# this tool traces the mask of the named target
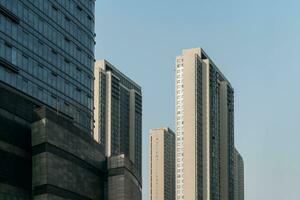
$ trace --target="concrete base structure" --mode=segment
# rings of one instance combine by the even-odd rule
[[[12,89],[0,84],[0,156],[1,160],[0,165],[0,199],[18,199],[25,200],[34,199],[38,200],[43,199],[50,199],[60,200],[67,199],[90,200],[99,200],[106,199],[107,181],[106,158],[101,150],[101,146],[93,140],[92,136],[83,131],[75,126],[72,121],[61,114],[45,108],[38,102]]]
[[[34,199],[56,199],[57,197],[71,199],[104,199],[104,191],[106,179],[106,165],[105,158],[101,151],[100,147],[93,139],[69,122],[49,110],[43,108],[36,111],[38,118],[32,125],[32,182]]]
[[[108,163],[108,200],[141,200],[142,198],[142,180],[138,172],[135,168],[133,163],[123,155],[118,155],[120,156],[114,156],[109,158]]]
[[[32,174],[31,170],[32,166],[31,149],[31,123],[33,119],[33,115],[31,115],[37,104],[29,101],[24,97],[20,99],[21,95],[10,91],[11,90],[0,83],[0,160],[0,199],[18,199],[27,200],[31,199],[31,181]]]

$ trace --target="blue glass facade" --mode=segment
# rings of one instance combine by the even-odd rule
[[[0,82],[11,86],[38,100],[44,104],[67,115],[74,120],[75,124],[90,131],[93,117],[93,106],[92,102],[93,94],[93,75],[95,34],[94,33],[94,0],[0,0]]]

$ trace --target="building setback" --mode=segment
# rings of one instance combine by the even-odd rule
[[[234,191],[234,200],[244,200],[244,164],[243,159],[239,152],[235,149],[234,154]]]
[[[92,97],[93,99],[93,75],[95,34],[94,33],[94,14],[95,0],[78,0],[72,1],[62,0],[58,1],[54,0],[42,1],[18,0],[0,0],[0,80],[1,84],[6,84],[41,102],[48,107],[63,113],[71,119],[79,127],[91,133],[91,128],[93,116]]]
[[[107,177],[107,172],[106,159],[100,145],[94,141],[92,137],[73,123],[74,122],[64,115],[47,108],[32,98],[17,91],[9,86],[5,87],[0,86],[0,156],[1,160],[0,165],[0,199],[15,199],[26,200],[37,199],[41,200],[72,199],[88,199],[99,200],[106,199]]]
[[[109,175],[108,184],[115,182],[114,187],[109,187],[109,199],[113,199],[112,196],[119,195],[113,198],[123,199],[141,199],[142,177],[141,179],[142,171],[142,98],[141,87],[118,70],[111,64],[104,60],[96,61],[94,71],[95,76],[94,85],[94,115],[95,119],[94,134],[94,139],[100,143],[104,148],[108,159],[111,159],[111,165],[108,166],[109,170],[117,161],[115,160],[123,160],[124,164],[131,167],[125,167],[129,172],[135,176],[127,176],[123,172],[118,175],[131,178],[136,184],[125,184],[120,181],[116,181],[123,178]],[[119,189],[125,193],[118,193],[113,189],[126,187],[122,189]],[[133,191],[132,186],[139,191],[137,192],[124,192],[127,191]]]
[[[234,131],[233,127],[234,104],[233,89],[228,81],[225,77],[213,62],[201,48],[183,50],[181,55],[177,56],[176,61],[176,200],[232,200],[234,185],[233,181],[234,141]]]
[[[150,129],[150,161],[149,159],[150,166],[150,184],[149,182],[150,188],[150,196],[149,200],[175,200],[175,134],[171,129],[167,128],[159,128],[155,129]]]

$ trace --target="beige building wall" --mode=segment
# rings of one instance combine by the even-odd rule
[[[98,142],[98,143],[102,143],[105,147],[105,152],[106,156],[111,153],[110,152],[110,148],[104,145],[109,144],[110,144],[110,141],[106,141],[110,139],[110,137],[103,137],[100,132],[101,120],[100,121],[101,115],[100,113],[104,112],[105,114],[105,119],[104,123],[107,129],[106,130],[107,134],[109,132],[107,124],[109,124],[109,119],[107,118],[109,115],[110,109],[109,111],[110,106],[108,105],[105,110],[102,110],[101,106],[99,106],[101,103],[101,93],[104,92],[106,97],[104,98],[110,98],[109,91],[102,91],[101,85],[104,84],[109,84],[109,81],[111,74],[105,72],[105,61],[103,60],[98,60],[95,62],[94,71],[94,99],[93,103],[94,107],[94,121],[93,134],[94,140]],[[101,74],[105,75],[105,79],[101,78]],[[111,101],[108,99],[104,100],[109,103]],[[108,89],[107,90],[110,88],[109,86],[104,89]]]
[[[234,182],[234,200],[244,200],[244,162],[242,157],[239,152],[235,149],[234,158],[234,177],[235,175]]]
[[[202,182],[203,188],[202,186],[203,196],[202,194],[203,200],[210,200],[211,186],[210,179],[211,179],[210,175],[211,171],[210,162],[210,120],[209,122],[210,114],[210,109],[209,105],[210,100],[209,89],[209,61],[208,59],[204,59],[202,65],[203,63],[202,82],[202,90],[203,110],[202,108],[203,114],[203,123],[202,134],[203,132],[202,139],[203,143],[202,144],[202,150],[203,160],[197,162],[202,162],[203,167],[202,171],[202,175],[203,179]],[[198,196],[201,194],[197,194]]]
[[[163,153],[164,149],[164,135],[162,131],[160,130],[151,130],[150,137],[150,200],[159,200],[164,198],[164,155]]]
[[[184,87],[184,116],[183,120],[184,126],[183,148],[184,150],[184,163],[183,165],[184,177],[183,181],[184,185],[184,194],[183,192],[184,199],[194,199],[196,191],[196,161],[195,157],[196,153],[196,145],[195,140],[196,142],[195,125],[195,115],[196,117],[195,110],[196,112],[195,105],[196,102],[195,99],[195,51],[186,51],[183,53],[184,77],[183,85]]]
[[[94,68],[94,80],[98,80],[94,82],[94,102],[93,100],[94,114],[95,115],[94,117],[93,136],[95,140],[95,141],[99,141],[99,129],[95,127],[99,127],[99,115],[100,109],[99,111],[99,106],[95,107],[95,105],[99,104],[99,95],[100,97],[99,90],[99,84],[98,84],[100,80],[100,68]]]
[[[150,140],[150,154],[149,158],[150,168],[149,166],[150,183],[149,200],[174,200],[175,192],[175,161],[174,163],[175,155],[175,136],[173,132],[168,128],[159,128],[155,129],[151,129],[149,138]]]
[[[210,158],[209,127],[209,59],[200,60],[201,50],[199,47],[194,49],[184,49],[181,55],[176,57],[176,69],[182,70],[182,76],[180,77],[176,74],[177,83],[176,84],[176,129],[176,169],[176,200],[194,200],[198,199],[199,194],[198,193],[197,188],[200,183],[197,182],[197,162],[202,162],[203,168],[201,176],[203,176],[203,195],[202,193],[203,199],[210,199]],[[202,138],[203,142],[202,149],[203,160],[200,161],[196,159],[197,153],[197,133],[196,129],[197,113],[196,103],[197,105],[196,90],[197,85],[196,82],[197,64],[195,63],[201,60],[203,68],[202,75],[202,82],[203,114],[203,129],[202,127],[203,134]],[[178,155],[183,151],[183,158],[178,158]],[[178,102],[181,94],[184,98]],[[182,170],[184,173],[178,173],[178,170]],[[182,85],[183,87],[183,91],[179,92]],[[178,85],[178,79],[182,83]]]
[[[228,112],[227,90],[228,84],[224,81],[223,81],[219,83],[220,91],[220,111],[221,115],[220,132],[221,130],[220,138],[222,142],[221,141],[220,148],[220,155],[221,153],[220,160],[221,165],[220,178],[221,182],[220,185],[221,199],[224,200],[229,200],[229,181],[228,183],[229,178],[229,174],[228,172],[229,168],[228,161],[229,157],[228,152],[229,145],[228,136]]]

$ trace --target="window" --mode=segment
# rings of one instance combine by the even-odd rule
[[[82,11],[82,9],[78,4],[77,7],[78,11]]]

